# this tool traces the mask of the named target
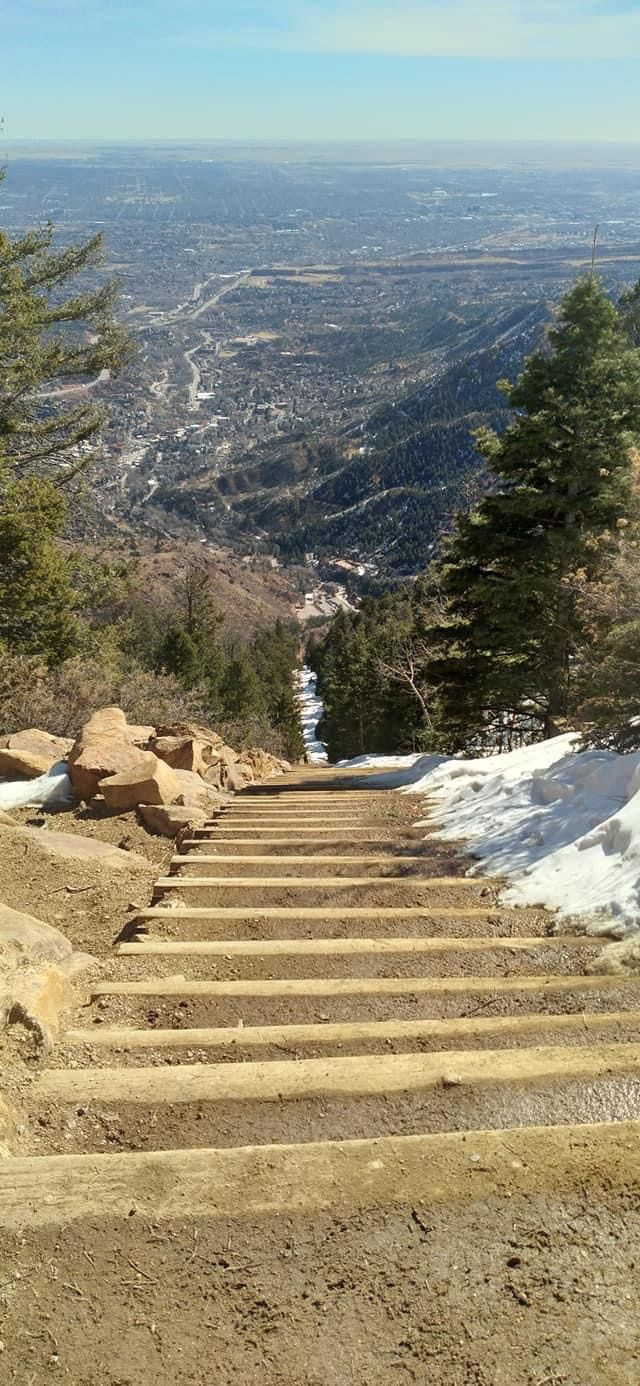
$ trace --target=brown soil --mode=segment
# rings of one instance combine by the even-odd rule
[[[462,1208],[401,1207],[337,1218],[328,1214],[252,1222],[194,1220],[155,1225],[134,1215],[117,1223],[79,1223],[61,1232],[46,1230],[4,1239],[2,1250],[2,1381],[27,1386],[63,1381],[78,1386],[322,1386],[405,1386],[612,1386],[640,1381],[640,1330],[638,1319],[640,1212],[635,1190],[620,1198],[602,1193],[594,1207],[582,1196],[493,1199]]]
[[[0,832],[0,899],[12,908],[29,913],[61,930],[76,947],[99,958],[109,958],[114,939],[128,916],[128,904],[144,905],[149,899],[154,881],[169,859],[174,847],[167,839],[154,836],[141,826],[134,813],[100,817],[83,808],[50,815],[31,809],[11,813],[16,822],[45,832],[49,829],[94,838],[134,854],[130,870],[118,870],[99,862],[55,860],[39,848],[37,841],[29,841],[5,828]],[[148,867],[140,864],[139,857],[148,859]]]

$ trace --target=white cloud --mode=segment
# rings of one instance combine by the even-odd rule
[[[242,23],[242,7],[233,20],[229,14],[216,23],[217,0],[200,7],[201,19],[208,17],[207,36],[210,42],[239,47],[259,44],[269,48],[330,53],[375,54],[391,56],[553,60],[626,59],[640,56],[640,1],[550,0],[434,0],[343,0],[279,0],[254,6],[251,25]],[[173,11],[176,19],[182,9],[180,5]],[[185,7],[194,18],[194,5]],[[259,13],[264,12],[264,22],[260,24]]]

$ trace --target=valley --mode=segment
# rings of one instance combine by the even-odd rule
[[[120,378],[87,382],[110,415],[102,460],[94,473],[90,513],[84,521],[92,538],[135,535],[143,545],[198,543],[204,552],[228,551],[237,560],[267,555],[302,574],[295,587],[341,579],[339,564],[349,565],[348,597],[423,570],[456,509],[480,495],[487,483],[472,438],[479,425],[503,429],[509,416],[495,382],[516,376],[576,273],[589,267],[594,224],[599,223],[598,266],[613,294],[637,278],[640,267],[639,169],[631,158],[567,163],[524,147],[476,150],[473,146],[400,152],[383,146],[342,152],[307,149],[79,145],[75,150],[18,147],[10,153],[3,193],[2,217],[12,233],[51,216],[62,243],[101,230],[105,247],[105,272],[120,280],[120,312],[138,351]]]

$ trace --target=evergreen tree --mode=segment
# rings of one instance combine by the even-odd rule
[[[197,643],[187,630],[176,624],[169,628],[158,652],[157,665],[159,671],[174,675],[185,689],[194,687],[203,677],[202,663]]]
[[[294,673],[298,664],[299,633],[278,618],[274,626],[260,633],[254,640],[250,648],[249,656],[262,686],[267,714],[272,725],[282,736],[285,756],[292,760],[299,760],[304,752],[304,742],[299,709],[294,689]]]
[[[68,562],[55,542],[65,527],[66,509],[57,488],[92,460],[90,445],[102,425],[104,415],[88,393],[79,404],[61,388],[119,368],[126,356],[126,335],[113,319],[115,289],[113,283],[92,291],[73,292],[69,282],[85,272],[100,259],[101,237],[61,250],[53,250],[53,231],[50,227],[13,239],[0,231],[0,575],[0,635],[12,650],[34,652],[50,662],[65,658],[76,646],[78,633],[73,616],[73,592]]]
[[[41,655],[47,663],[54,663],[71,655],[77,646],[79,633],[74,614],[74,597],[66,559],[54,541],[64,526],[65,504],[59,492],[51,482],[30,478],[11,484],[5,491],[3,508],[0,512],[0,639],[11,652]]]
[[[636,348],[640,348],[640,279],[632,287],[623,292],[618,301],[618,311],[629,341],[630,345]]]
[[[577,601],[585,633],[585,639],[575,673],[575,698],[585,741],[592,745],[610,746],[622,751],[636,750],[640,745],[640,549],[637,539],[624,535],[617,543],[607,545],[603,572],[597,581],[588,582],[579,573],[577,584]]]
[[[438,569],[445,614],[429,634],[437,646],[429,673],[440,688],[443,734],[446,746],[457,749],[483,737],[494,742],[497,730],[527,722],[534,735],[545,735],[572,710],[571,676],[583,631],[573,578],[578,570],[591,579],[601,567],[601,537],[635,514],[634,473],[631,445],[640,432],[640,353],[630,348],[623,322],[595,277],[580,279],[562,303],[558,325],[549,334],[550,351],[531,355],[516,386],[502,386],[517,415],[501,438],[487,432],[478,435],[478,447],[496,476],[496,488],[472,514],[459,518]]]
[[[371,691],[374,669],[374,655],[362,622],[349,613],[340,612],[333,623],[331,643],[320,665],[319,685],[324,705],[324,714],[317,728],[317,737],[326,742],[330,759],[337,760],[361,754],[370,749],[371,711]]]
[[[92,380],[103,371],[116,372],[128,355],[126,333],[113,319],[116,289],[113,282],[89,291],[69,292],[70,283],[100,262],[103,242],[99,234],[84,243],[54,250],[52,226],[12,239],[0,230],[0,450],[10,472],[19,477],[36,473],[62,480],[93,460],[89,446],[104,422],[104,412],[88,393],[78,404],[76,396],[66,396],[60,387]]]
[[[419,580],[409,588],[399,588],[376,599],[366,598],[357,613],[337,615],[322,641],[310,640],[305,658],[318,675],[318,688],[323,698],[325,711],[319,730],[333,760],[369,751],[386,753],[428,750],[433,743],[433,696],[426,676],[427,652],[424,630],[432,599],[427,583]]]
[[[233,720],[247,719],[263,710],[264,704],[263,692],[257,675],[246,657],[238,656],[231,659],[224,669],[219,687],[219,696],[224,715]]]

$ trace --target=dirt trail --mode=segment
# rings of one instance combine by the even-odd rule
[[[153,903],[130,916],[105,975],[89,982],[86,1002],[70,1020],[59,1048],[32,1071],[27,1155],[0,1164],[0,1380],[32,1386],[59,1380],[78,1386],[232,1386],[376,1386],[408,1382],[443,1386],[576,1386],[640,1380],[637,1237],[640,1233],[640,982],[586,974],[596,949],[591,939],[554,935],[545,912],[504,910],[497,882],[466,879],[463,855],[413,828],[411,800],[369,788],[365,777],[323,768],[242,793],[157,875]]]

